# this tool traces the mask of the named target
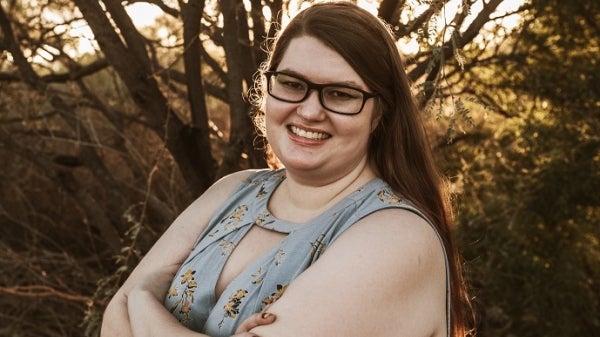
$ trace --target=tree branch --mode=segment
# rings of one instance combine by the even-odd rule
[[[75,302],[80,302],[85,304],[89,304],[92,302],[92,298],[82,295],[74,294],[59,290],[49,286],[41,285],[25,285],[21,286],[0,286],[0,292],[10,295],[22,297],[30,297],[34,298],[49,297],[54,297]],[[103,303],[97,302],[94,304],[103,305]]]

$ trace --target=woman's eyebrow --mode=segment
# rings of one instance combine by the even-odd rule
[[[288,68],[281,68],[283,69],[278,69],[277,72],[284,73],[295,76],[303,80],[311,82],[316,84],[335,85],[341,85],[353,87],[363,89],[363,86],[359,83],[355,81],[351,80],[332,81],[328,82],[320,82],[314,81],[308,78],[302,74],[298,72]]]

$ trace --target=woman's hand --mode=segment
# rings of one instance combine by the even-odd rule
[[[240,324],[236,330],[236,334],[231,337],[259,337],[255,334],[248,331],[258,326],[266,325],[270,324],[274,322],[276,318],[273,314],[267,312],[268,306],[261,312],[253,315],[249,317]]]

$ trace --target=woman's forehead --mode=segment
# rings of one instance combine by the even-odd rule
[[[315,37],[303,35],[299,37],[293,38],[288,45],[277,67],[277,71],[285,71],[296,75],[300,75],[314,82],[320,83],[339,82],[346,82],[358,85],[364,87],[364,82],[356,71],[352,67],[338,52],[331,48]]]

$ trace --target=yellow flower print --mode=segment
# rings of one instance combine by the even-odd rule
[[[188,269],[182,276],[181,274],[182,279],[181,280],[181,284],[184,284],[194,280],[193,274],[194,275],[196,271],[194,270]]]
[[[271,295],[264,298],[262,302],[265,306],[275,302],[276,301],[283,295],[288,286],[289,285],[285,285],[277,284],[277,290],[271,294]]]
[[[225,304],[223,308],[224,312],[224,317],[218,325],[222,327],[225,318],[236,318],[239,313],[239,307],[241,304],[243,299],[246,295],[248,290],[240,289],[233,294],[229,296],[229,302]]]
[[[265,196],[266,195],[267,195],[264,184],[260,186],[260,188],[256,195],[256,198],[261,198]]]
[[[191,311],[191,302],[188,300],[186,300],[183,305],[181,309],[180,308],[180,313],[188,315]]]
[[[262,277],[263,272],[262,267],[259,267],[258,271],[254,272],[256,273],[251,274],[252,279],[253,277],[252,284],[259,284],[263,282],[263,275]]]
[[[232,214],[229,218],[233,220],[241,220],[245,213],[248,209],[248,206],[246,205],[242,205],[240,206],[239,206],[234,210]]]
[[[278,266],[282,264],[285,259],[285,254],[286,256],[285,250],[281,249],[279,249],[276,258],[275,265]]]
[[[265,221],[266,219],[270,217],[270,213],[268,211],[264,211],[260,213],[259,213],[255,219],[254,222],[255,225],[265,228],[270,229],[270,227],[266,225],[268,225],[274,222],[274,220],[269,221]]]
[[[247,291],[242,289],[239,289],[234,296],[234,298],[240,300],[244,298],[247,293]]]
[[[400,203],[402,200],[390,191],[386,189],[378,192],[378,197],[381,201],[394,204]]]
[[[178,291],[176,287],[172,287],[174,288],[169,289],[168,294],[169,298],[171,297],[178,296]]]
[[[228,316],[233,317],[235,317],[236,313],[234,305],[235,305],[234,303],[230,302],[229,302],[224,306],[224,310]]]
[[[209,234],[210,238],[215,236],[223,229],[228,232],[231,229],[237,229],[239,224],[243,218],[245,214],[248,209],[248,205],[240,205],[234,209],[230,215],[224,217],[220,222],[222,225],[222,227],[218,227]]]
[[[230,254],[233,250],[235,247],[235,243],[231,241],[225,240],[227,239],[222,239],[220,243],[219,242],[219,246],[221,249],[221,254],[222,256],[226,256]]]
[[[191,319],[190,315],[192,310],[192,306],[194,299],[195,288],[197,288],[198,284],[194,277],[196,271],[191,269],[187,269],[181,276],[180,284],[184,286],[183,291],[180,296],[179,291],[176,287],[172,287],[168,292],[168,298],[175,297],[179,296],[181,297],[169,308],[170,312],[174,312],[179,306],[179,321],[184,324],[189,322]]]

